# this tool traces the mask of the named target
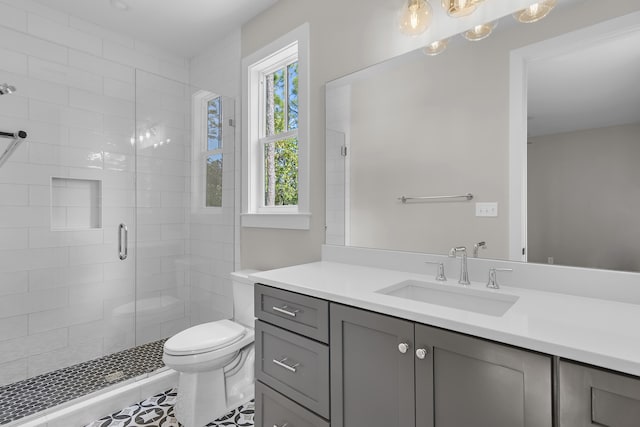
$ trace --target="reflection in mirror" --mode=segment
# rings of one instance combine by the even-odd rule
[[[625,162],[612,158],[611,153],[620,149],[601,148],[587,157],[587,145],[569,154],[582,175],[572,181],[562,179],[569,172],[566,159],[556,152],[546,159],[555,144],[545,140],[552,134],[571,131],[557,126],[566,122],[557,109],[574,110],[559,89],[566,88],[573,93],[602,97],[577,99],[577,104],[601,104],[608,113],[622,98],[614,92],[611,79],[620,72],[598,66],[609,78],[596,83],[574,78],[586,73],[566,68],[567,62],[586,67],[576,59],[559,57],[547,61],[557,67],[545,72],[544,61],[532,65],[529,97],[531,103],[531,145],[527,145],[526,122],[519,142],[510,137],[511,96],[510,59],[512,51],[626,14],[640,28],[640,6],[627,1],[615,4],[589,1],[568,2],[536,25],[521,25],[510,16],[503,18],[492,37],[482,42],[469,43],[456,36],[444,54],[431,58],[418,50],[327,84],[327,243],[444,254],[453,246],[465,245],[470,251],[479,242],[486,241],[486,248],[479,252],[481,257],[520,260],[524,248],[529,261],[637,271],[640,257],[629,250],[632,241],[640,241],[622,220],[640,212],[640,206],[627,203],[640,200],[639,176],[626,174],[638,154],[624,154]],[[529,203],[521,202],[527,214],[513,222],[513,188],[526,183],[513,180],[512,146],[521,143],[524,161],[529,146]],[[635,90],[626,90],[623,111],[637,119],[602,125],[580,113],[576,114],[588,123],[573,130],[586,133],[593,128],[627,126],[616,131],[639,143],[637,131],[640,115],[626,107],[639,104],[640,96]],[[640,55],[640,43],[620,41],[611,44],[625,54],[630,77],[640,75],[637,60]],[[400,196],[463,195],[472,192],[474,200],[450,199],[401,203]],[[574,209],[569,215],[569,224],[551,224],[559,210]],[[557,200],[573,201],[580,196],[586,204],[564,208]],[[586,55],[594,50],[584,49],[582,62],[604,64],[602,57],[588,59]],[[571,82],[580,81],[588,87],[577,88],[555,77],[573,76]],[[518,223],[530,226],[521,239],[514,239]],[[596,260],[595,253],[608,253],[615,262]],[[608,188],[615,185],[627,197],[625,202]],[[604,172],[590,172],[594,163],[608,165]],[[557,94],[555,99],[544,98],[539,90]],[[603,234],[614,235],[614,243],[604,243]],[[587,223],[586,210],[592,211],[595,222]],[[585,142],[588,136],[576,133],[573,138]],[[540,192],[550,187],[558,191],[552,195]],[[528,197],[525,184],[517,197]],[[596,230],[585,240],[579,240],[589,230]],[[604,207],[599,213],[591,206],[595,203]],[[553,121],[543,126],[543,117],[549,116]],[[516,173],[527,176],[526,165]],[[549,169],[555,163],[558,168],[553,176]],[[603,226],[605,213],[611,219]],[[343,145],[349,155],[342,158]],[[593,198],[594,191],[605,197]],[[525,101],[522,116],[527,117]],[[556,238],[545,242],[545,235]],[[623,245],[622,234],[629,239]],[[590,139],[603,139],[594,134]]]
[[[580,48],[532,61],[528,66],[527,229],[528,260],[532,262],[633,271],[640,271],[640,228],[637,223],[640,212],[640,170],[638,163],[640,154],[640,30],[602,39]]]

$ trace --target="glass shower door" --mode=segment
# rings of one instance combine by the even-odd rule
[[[234,267],[234,215],[235,103],[233,99],[143,71],[137,71],[136,76],[137,230],[136,265],[136,344],[140,345],[169,337],[193,325],[233,317],[233,308],[230,274]]]
[[[47,98],[27,86],[45,84],[35,79],[23,78],[16,92],[0,98],[0,131],[24,130],[28,135],[0,170],[0,308],[0,385],[22,380],[128,348],[135,344],[135,312],[127,309],[134,305],[135,291],[134,254],[129,250],[128,258],[121,260],[118,245],[121,224],[128,225],[130,249],[135,243],[135,158],[131,137],[134,130],[134,82],[132,69],[130,80],[120,82],[120,92],[105,91],[102,83],[89,85],[70,79],[65,83],[47,82],[48,87],[65,96]]]
[[[136,76],[136,98],[137,208],[137,237],[136,344],[140,345],[171,336],[189,326],[189,216],[190,194],[190,93],[188,85],[137,69]]]

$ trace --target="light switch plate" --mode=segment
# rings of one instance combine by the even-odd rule
[[[484,202],[482,203],[476,203],[476,217],[498,217],[498,202]]]

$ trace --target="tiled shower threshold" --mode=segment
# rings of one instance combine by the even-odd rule
[[[99,358],[0,387],[0,425],[4,425],[36,414],[124,382],[159,370],[165,366],[162,360],[163,347],[165,340],[160,340],[151,343],[129,349]]]

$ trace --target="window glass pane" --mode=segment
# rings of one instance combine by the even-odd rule
[[[221,98],[218,97],[209,101],[207,107],[207,150],[213,150],[220,149],[222,145],[222,108]]]
[[[290,130],[298,128],[298,62],[294,62],[287,67],[288,79],[288,129]]]
[[[222,207],[222,182],[223,162],[223,158],[222,154],[207,156],[206,163],[206,207]]]
[[[285,116],[286,108],[286,78],[285,67],[271,74],[267,75],[265,80],[266,86],[266,110],[265,121],[266,136],[274,135],[285,131],[286,120]]]
[[[264,145],[265,178],[265,193],[264,206],[298,205],[298,140],[294,137],[266,144]]]

